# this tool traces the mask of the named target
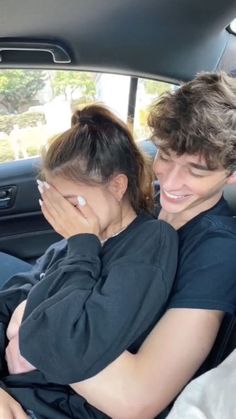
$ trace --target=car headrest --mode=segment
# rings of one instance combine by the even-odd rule
[[[234,185],[226,185],[224,189],[224,196],[228,203],[232,209],[235,216],[236,216],[236,184]]]

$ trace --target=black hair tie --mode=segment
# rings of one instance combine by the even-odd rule
[[[89,125],[93,124],[94,125],[95,123],[92,118],[87,116],[88,117],[84,116],[80,116],[78,119],[78,123],[81,125]]]

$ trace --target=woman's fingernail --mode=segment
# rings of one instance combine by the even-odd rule
[[[42,206],[43,202],[40,198],[39,200],[39,202],[40,208]]]
[[[45,187],[48,189],[50,189],[50,185],[45,181],[46,182],[43,182]]]
[[[38,189],[41,194],[43,193],[43,185],[38,184]]]
[[[78,196],[77,199],[78,204],[81,206],[85,206],[86,205],[86,201],[85,198],[81,197],[83,196]]]

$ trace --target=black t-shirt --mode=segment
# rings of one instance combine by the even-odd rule
[[[179,247],[178,266],[174,283],[170,296],[167,308],[185,308],[218,310],[231,314],[236,313],[236,220],[233,216],[232,212],[223,196],[216,205],[208,210],[198,215],[183,226],[178,230],[179,242]],[[171,405],[155,418],[161,419],[165,419],[171,409]],[[205,372],[207,364],[204,364],[196,375]],[[157,206],[157,213],[161,209]]]
[[[198,215],[178,230],[179,240],[179,250],[178,267],[174,284],[170,297],[168,307],[171,308],[196,308],[220,310],[224,312],[233,314],[236,310],[236,222],[226,201],[222,197],[218,203],[210,209]]]

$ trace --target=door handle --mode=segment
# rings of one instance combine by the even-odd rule
[[[13,206],[16,194],[16,186],[7,186],[5,187],[1,187],[0,190],[0,209],[5,209],[9,208]]]
[[[32,42],[16,41],[10,40],[12,41],[6,41],[0,40],[0,62],[4,61],[1,53],[5,51],[22,51],[29,52],[27,51],[36,52],[46,52],[51,54],[52,59],[55,64],[64,64],[71,63],[71,58],[69,54],[65,49],[65,48],[57,44],[50,42],[42,42],[38,41]]]

